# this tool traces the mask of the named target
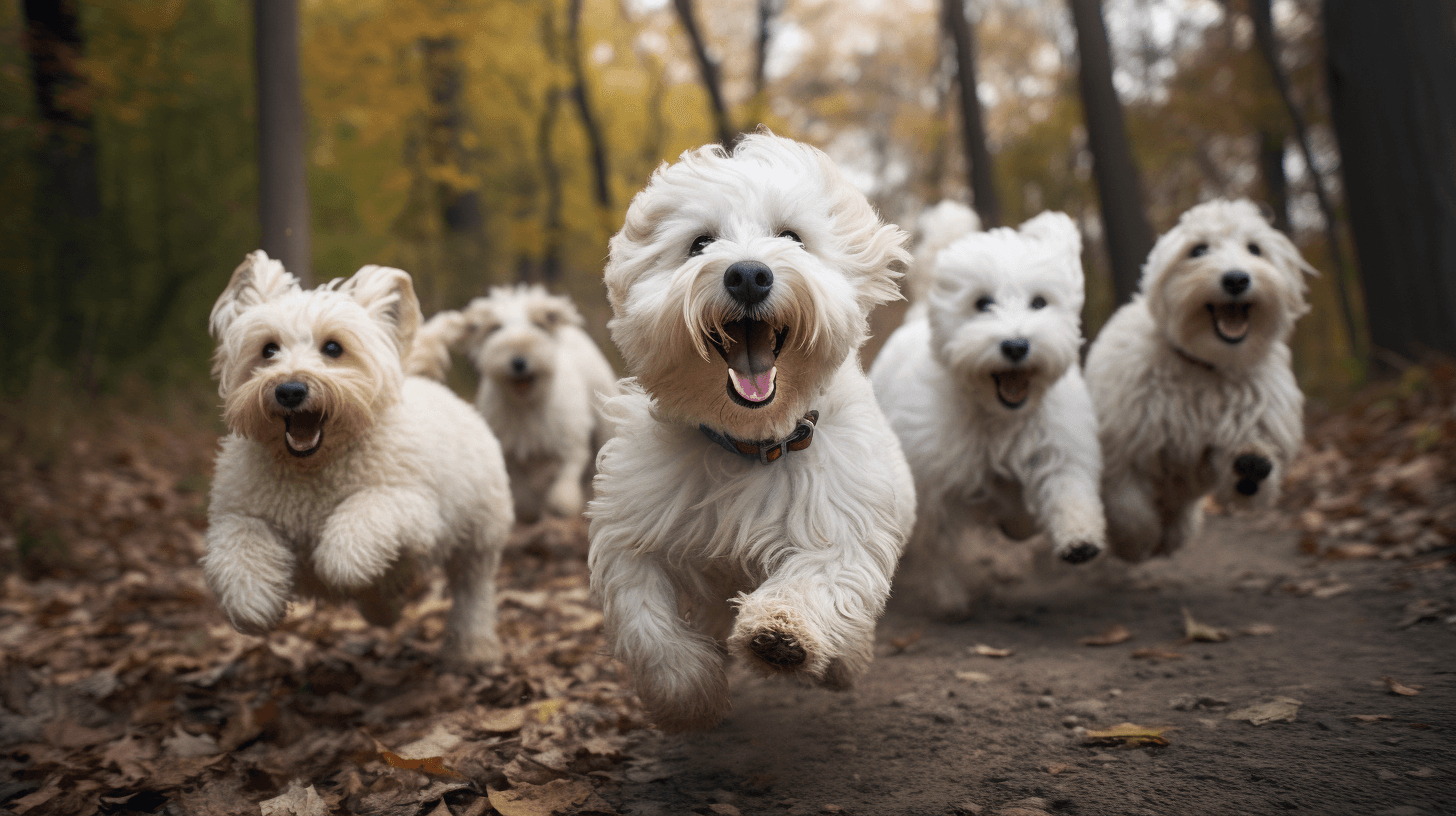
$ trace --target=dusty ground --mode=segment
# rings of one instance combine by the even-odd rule
[[[879,659],[858,689],[840,695],[739,676],[732,719],[714,732],[690,737],[657,736],[638,750],[662,757],[659,780],[628,785],[615,797],[632,813],[712,813],[713,803],[730,804],[743,813],[959,814],[963,813],[1192,814],[1428,814],[1456,812],[1456,639],[1445,619],[1456,596],[1456,578],[1448,560],[1327,562],[1299,553],[1297,538],[1273,519],[1216,519],[1204,539],[1174,559],[1126,571],[1102,570],[1093,581],[1069,569],[1010,589],[972,621],[940,625],[900,614],[883,619]],[[1089,746],[1080,728],[1105,729],[1125,722],[1167,728],[1165,747]],[[1280,696],[1300,701],[1295,721],[1253,725],[1228,715]],[[1183,607],[1200,623],[1227,629],[1226,642],[1184,643]],[[1080,645],[1117,624],[1133,637],[1110,647]],[[1382,677],[1423,688],[1414,697],[1393,694]],[[975,655],[978,643],[1013,652],[1004,659]],[[1136,658],[1138,648],[1172,653],[1164,658]],[[1443,609],[1428,619],[1409,624],[1415,612]]]
[[[197,569],[215,428],[161,415],[99,408],[92,419],[63,421],[59,412],[0,405],[0,807],[17,815],[114,813],[447,816],[582,814],[1223,814],[1305,813],[1407,816],[1456,812],[1456,367],[1421,370],[1315,422],[1280,510],[1260,517],[1214,517],[1204,537],[1177,558],[1129,569],[1107,565],[1026,572],[1025,548],[1009,551],[994,596],[974,619],[949,625],[894,612],[881,622],[877,663],[856,690],[838,695],[737,674],[732,718],[708,734],[669,737],[651,729],[605,649],[599,613],[588,597],[581,525],[520,529],[502,570],[501,628],[510,658],[495,669],[457,673],[439,654],[446,605],[436,582],[421,584],[394,629],[369,628],[353,609],[300,604],[269,638],[242,637],[225,625]],[[1093,744],[1097,733],[1126,723],[1166,745]],[[1287,720],[1253,725],[1246,709],[1283,698]],[[1186,642],[1185,608],[1205,638],[1222,629],[1227,640]],[[1128,638],[1107,646],[1081,643],[1120,625]]]

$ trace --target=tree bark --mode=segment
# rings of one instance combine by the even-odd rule
[[[1334,275],[1334,287],[1343,325],[1351,348],[1358,357],[1363,357],[1363,343],[1357,329],[1349,302],[1345,257],[1338,236],[1338,222],[1334,206],[1312,152],[1307,125],[1303,115],[1293,99],[1291,85],[1280,61],[1277,37],[1273,25],[1271,0],[1250,0],[1250,14],[1254,27],[1256,43],[1269,69],[1277,91],[1295,129],[1295,136],[1306,162],[1323,218],[1325,235]]]
[[[76,68],[82,54],[83,37],[74,0],[24,0],[26,42],[38,111],[46,128],[37,159],[41,170],[35,207],[39,223],[50,236],[51,247],[44,277],[37,291],[37,313],[54,316],[38,328],[37,344],[51,347],[63,362],[76,364],[81,383],[88,384],[96,330],[94,316],[85,306],[85,290],[96,260],[92,250],[100,224],[101,207],[94,120],[86,104],[68,104],[65,100],[85,100],[85,80]]]
[[[562,209],[564,201],[561,174],[552,152],[553,133],[561,99],[561,90],[555,87],[548,89],[538,123],[537,136],[537,148],[546,195],[542,224],[543,234],[543,248],[540,272],[542,282],[550,287],[560,279],[562,250],[564,239]]]
[[[718,67],[709,55],[695,16],[692,0],[672,0],[680,21],[690,40],[699,69],[702,82],[709,97],[710,107],[719,141],[725,148],[730,146],[734,136],[734,129],[731,125],[722,94]]]
[[[259,142],[259,204],[262,248],[307,285],[312,282],[310,220],[306,170],[306,127],[302,103],[299,58],[298,0],[254,0],[255,38],[255,63],[257,82]]]
[[[574,83],[569,92],[589,142],[595,185],[595,194],[598,204],[604,209],[610,209],[612,202],[609,165],[605,140],[601,126],[596,117],[590,99],[586,76],[582,60],[580,37],[580,20],[584,0],[571,0],[568,11],[566,52],[568,64],[574,77]]]
[[[1112,269],[1115,298],[1118,304],[1127,302],[1137,288],[1141,268],[1154,242],[1154,233],[1147,219],[1136,165],[1129,144],[1121,105],[1113,86],[1110,47],[1102,13],[1101,0],[1069,0],[1075,26],[1079,56],[1079,84],[1098,194],[1106,244]]]
[[[758,18],[754,73],[754,98],[760,98],[766,90],[766,65],[770,44],[772,23],[773,19],[781,9],[783,0],[757,0],[757,12]]]
[[[1268,129],[1261,129],[1258,135],[1259,141],[1259,158],[1260,174],[1264,182],[1266,198],[1273,213],[1273,223],[1276,228],[1288,235],[1292,234],[1292,225],[1289,212],[1288,181],[1284,163],[1284,152],[1285,134]]]
[[[452,37],[426,38],[421,43],[431,103],[428,126],[427,144],[431,163],[437,166],[453,165],[461,176],[469,176],[473,169],[472,153],[466,146],[464,135],[469,126],[463,100],[464,70],[459,57],[459,42]],[[462,188],[442,182],[437,184],[436,194],[440,201],[442,214],[447,231],[454,235],[479,240],[483,229],[484,219],[480,191],[473,187]]]
[[[961,115],[961,134],[973,204],[985,228],[1000,226],[1000,208],[995,186],[994,169],[988,149],[982,110],[979,100],[976,64],[977,57],[974,33],[966,17],[964,0],[942,0],[943,23],[954,44]]]
[[[1353,0],[1324,0],[1324,21],[1332,118],[1341,153],[1345,195],[1360,272],[1371,345],[1377,359],[1418,358],[1432,350],[1456,357],[1456,180],[1456,0],[1390,0],[1377,4]]]

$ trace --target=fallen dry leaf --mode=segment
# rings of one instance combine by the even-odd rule
[[[1222,642],[1228,640],[1229,635],[1226,630],[1200,623],[1193,618],[1186,606],[1182,608],[1185,638],[1186,642]]]
[[[1010,656],[1013,651],[1009,649],[992,647],[984,644],[977,644],[972,648],[972,652],[977,655],[995,658],[1002,658]]]
[[[1255,705],[1227,714],[1225,719],[1236,720],[1246,720],[1256,726],[1274,722],[1294,722],[1302,702],[1288,697],[1277,697],[1271,701]]]
[[[1278,630],[1272,625],[1259,623],[1246,626],[1240,629],[1240,633],[1247,636],[1267,636],[1272,635]]]
[[[518,785],[508,790],[488,789],[489,800],[492,807],[504,816],[563,816],[583,810],[595,810],[612,812],[611,808],[596,795],[591,783],[580,780],[557,779],[542,785]]]
[[[1050,775],[1057,775],[1066,772],[1070,766],[1065,763],[1052,763],[1045,768]]]
[[[956,678],[965,682],[980,683],[984,683],[991,682],[992,676],[983,672],[975,671],[963,671],[959,670],[955,672]]]
[[[900,637],[890,638],[889,643],[892,649],[891,655],[901,654],[908,648],[921,640],[924,634],[923,630],[919,630],[910,634]]]
[[[1374,722],[1393,719],[1393,717],[1389,715],[1379,714],[1358,714],[1356,715],[1350,715],[1352,719],[1364,722]]]
[[[1081,638],[1080,644],[1088,646],[1107,646],[1119,644],[1133,638],[1132,634],[1124,625],[1116,624],[1111,626],[1098,635]]]
[[[329,816],[329,807],[312,785],[304,787],[299,782],[293,782],[285,793],[278,797],[260,802],[259,806],[262,816]]]
[[[1381,678],[1391,693],[1402,696],[1415,696],[1421,693],[1423,686],[1408,686],[1403,684],[1388,676]]]
[[[708,805],[708,810],[713,814],[718,814],[718,816],[742,816],[741,812],[736,806],[725,803],[716,803]]]
[[[1153,728],[1124,722],[1105,730],[1087,730],[1083,740],[1088,744],[1125,744],[1130,746],[1149,745],[1165,746],[1169,742],[1161,735],[1172,729],[1168,727]]]
[[[1142,659],[1154,659],[1177,660],[1185,659],[1186,656],[1180,653],[1157,648],[1141,648],[1134,650],[1131,654],[1131,658]]]
[[[494,733],[506,733],[518,731],[525,726],[530,709],[528,706],[518,706],[513,708],[501,709],[489,709],[482,712],[471,724],[483,731]]]
[[[431,775],[448,777],[458,779],[466,779],[463,775],[444,765],[443,757],[439,756],[412,758],[406,758],[389,750],[376,739],[371,738],[380,758],[392,767],[407,770],[417,771]]]

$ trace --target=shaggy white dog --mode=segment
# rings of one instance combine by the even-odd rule
[[[212,488],[203,568],[207,580],[232,624],[241,632],[261,635],[279,622],[294,594],[356,602],[369,622],[388,626],[399,614],[398,592],[417,559],[445,565],[453,596],[447,654],[466,663],[498,659],[501,649],[495,630],[494,578],[500,552],[513,521],[501,449],[479,415],[441,384],[403,374],[401,359],[421,320],[409,275],[396,269],[368,265],[349,278],[304,291],[282,265],[257,250],[239,266],[211,312],[210,330],[218,340],[214,368],[230,435],[223,440]]]
[[[660,168],[631,203],[623,229],[612,239],[605,279],[615,315],[609,327],[635,379],[607,407],[619,433],[602,448],[589,512],[591,585],[602,601],[614,654],[628,666],[636,689],[659,726],[669,729],[706,728],[720,721],[730,708],[724,660],[731,651],[757,670],[836,688],[847,687],[871,662],[874,628],[914,514],[914,488],[897,440],[882,416],[855,353],[865,338],[869,308],[897,296],[896,280],[906,259],[902,231],[883,223],[824,153],[798,142],[763,133],[747,136],[731,153],[716,145],[685,152],[677,164]]]
[[[1184,213],[1176,227],[1158,240],[1144,267],[1138,295],[1114,314],[1089,350],[1087,376],[1100,421],[1100,439],[1105,460],[1103,486],[1112,550],[1131,562],[1174,552],[1196,534],[1202,522],[1201,499],[1210,492],[1229,506],[1270,505],[1275,499],[1279,481],[1302,441],[1302,396],[1290,368],[1289,338],[1297,318],[1306,312],[1304,273],[1314,273],[1288,238],[1270,226],[1251,202],[1218,200],[1199,205]]]
[[[612,430],[600,410],[603,399],[619,394],[617,378],[606,358],[584,329],[581,315],[569,298],[549,295],[540,285],[493,289],[487,297],[473,299],[464,310],[437,313],[422,329],[406,367],[440,379],[448,365],[448,348],[465,348],[480,376],[475,405],[500,440],[505,456],[518,520],[534,523],[544,513],[559,517],[574,517],[583,511],[585,482],[590,479],[595,454]]]
[[[977,576],[968,575],[958,552],[970,523],[994,524],[1015,539],[1047,531],[1057,556],[1073,564],[1091,560],[1105,547],[1105,523],[1098,493],[1100,462],[1092,403],[1077,366],[1084,290],[1078,229],[1067,215],[1046,212],[1016,229],[1003,228],[961,237],[935,256],[927,303],[917,304],[878,355],[870,373],[877,397],[900,440],[915,478],[918,501],[917,523],[896,583],[944,615],[968,613]]]

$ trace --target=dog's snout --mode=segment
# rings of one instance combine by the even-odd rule
[[[1029,350],[1030,344],[1028,340],[1023,338],[1003,340],[1000,345],[1002,353],[1006,358],[1012,362],[1018,362],[1025,358]]]
[[[275,398],[278,404],[284,408],[292,410],[300,406],[308,395],[308,386],[300,382],[285,382],[275,387]]]
[[[512,373],[518,376],[524,375],[527,372],[528,364],[525,358],[520,356],[515,356],[510,362]]]
[[[725,288],[735,301],[745,306],[753,306],[766,299],[771,289],[774,280],[772,271],[763,263],[756,261],[740,261],[730,265],[725,272],[723,280]]]
[[[1231,295],[1239,295],[1246,291],[1249,287],[1251,283],[1251,279],[1248,273],[1239,270],[1225,272],[1222,277],[1221,282],[1222,288]]]

